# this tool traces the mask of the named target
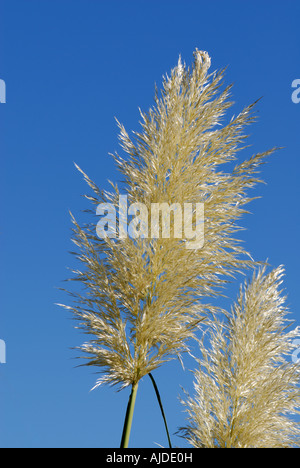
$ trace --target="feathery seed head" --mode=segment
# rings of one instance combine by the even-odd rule
[[[293,415],[300,414],[300,366],[290,358],[295,345],[295,339],[300,336],[298,327],[289,331],[286,329],[291,323],[287,318],[287,310],[284,305],[285,299],[281,294],[280,288],[283,269],[279,267],[266,275],[264,269],[255,274],[250,284],[245,283],[236,303],[228,314],[226,322],[216,321],[210,332],[210,345],[205,347],[200,343],[201,357],[198,361],[199,366],[195,373],[195,398],[188,397],[184,403],[188,413],[189,425],[181,429],[181,433],[194,447],[209,448],[291,448],[300,444],[300,427],[293,419]]]
[[[235,159],[246,137],[242,130],[253,120],[252,104],[222,127],[222,118],[231,105],[229,98],[231,86],[220,92],[224,72],[209,74],[210,58],[207,53],[196,50],[194,64],[190,70],[180,60],[169,77],[164,78],[161,94],[156,93],[154,106],[147,114],[142,112],[141,132],[136,132],[134,139],[130,138],[123,125],[119,123],[121,145],[127,157],[113,156],[123,179],[123,187],[130,204],[139,202],[150,209],[152,203],[205,204],[205,242],[201,249],[186,250],[184,236],[181,240],[171,234],[169,238],[132,238],[125,236],[114,239],[107,237],[100,239],[96,234],[96,222],[80,227],[74,218],[74,242],[79,251],[78,257],[83,267],[73,278],[85,288],[82,294],[71,292],[75,304],[67,307],[79,321],[79,327],[93,338],[80,348],[87,354],[87,365],[97,366],[104,375],[102,382],[119,384],[123,387],[134,383],[166,361],[188,349],[188,344],[203,317],[214,309],[204,303],[203,297],[215,295],[225,279],[253,262],[233,235],[240,229],[235,223],[245,212],[244,206],[252,199],[247,196],[247,190],[259,182],[256,174],[266,155],[274,150],[252,156],[249,160],[240,163],[231,171],[226,173],[218,167]],[[120,193],[118,186],[112,183],[113,192],[104,192],[78,167],[94,193],[86,196],[95,206],[108,202],[118,209]]]

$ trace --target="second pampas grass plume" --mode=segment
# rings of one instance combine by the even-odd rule
[[[299,343],[300,327],[292,329],[281,288],[283,270],[280,266],[267,275],[264,268],[254,275],[251,282],[242,287],[237,301],[224,321],[216,321],[209,333],[208,344],[200,343],[201,357],[198,361],[198,367],[195,373],[195,396],[188,396],[183,402],[188,414],[188,425],[179,432],[196,448],[292,448],[300,445],[300,428],[293,416],[300,413],[300,365],[293,357],[293,352]]]

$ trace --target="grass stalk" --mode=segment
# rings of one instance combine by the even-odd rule
[[[161,411],[164,422],[168,440],[169,446],[169,448],[172,448],[170,437],[170,436],[166,419],[159,391],[154,378],[150,372],[149,374],[148,374],[152,382],[157,398]]]
[[[138,383],[136,383],[132,385],[132,390],[130,395],[126,412],[123,430],[121,443],[120,448],[128,448],[129,441],[132,423],[135,404],[138,387]]]

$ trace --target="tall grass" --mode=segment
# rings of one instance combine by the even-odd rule
[[[126,156],[112,155],[123,179],[121,187],[111,182],[112,192],[102,191],[84,171],[77,166],[92,191],[86,197],[92,205],[89,224],[80,227],[73,215],[73,238],[80,267],[71,279],[82,286],[82,291],[71,290],[72,304],[65,306],[77,320],[77,327],[90,337],[79,347],[86,365],[96,367],[102,375],[96,382],[95,387],[105,384],[117,385],[120,390],[130,386],[131,390],[121,446],[128,446],[136,393],[140,379],[175,357],[181,359],[181,354],[189,350],[188,342],[196,336],[201,322],[205,319],[208,325],[217,311],[209,302],[209,297],[218,296],[228,280],[238,272],[254,265],[252,258],[241,245],[237,234],[240,229],[237,222],[246,212],[245,205],[251,201],[248,191],[260,181],[257,174],[261,165],[273,149],[240,161],[230,170],[225,164],[236,160],[240,151],[244,149],[247,136],[245,129],[254,119],[254,103],[229,120],[226,115],[233,104],[230,99],[232,85],[223,88],[224,70],[209,73],[211,62],[208,53],[195,50],[193,66],[187,67],[180,58],[176,67],[163,80],[161,92],[156,91],[154,106],[146,113],[141,111],[141,129],[130,137],[122,124],[118,122],[121,146]],[[118,210],[120,193],[128,196],[128,204],[141,203],[150,210],[153,203],[183,204],[190,203],[195,207],[198,202],[205,205],[205,239],[202,248],[186,249],[188,238],[184,235],[179,239],[172,231],[168,238],[161,237],[151,238],[142,235],[99,238],[96,233],[96,207],[101,203],[109,203]]]

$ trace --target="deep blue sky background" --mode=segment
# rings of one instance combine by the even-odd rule
[[[242,220],[247,230],[242,235],[247,247],[258,261],[268,258],[271,266],[286,265],[286,285],[289,305],[298,324],[300,320],[299,275],[299,235],[300,105],[291,101],[291,82],[300,77],[299,1],[249,0],[240,1],[164,0],[141,1],[61,0],[0,0],[0,76],[7,84],[7,104],[0,104],[1,149],[0,194],[1,211],[0,232],[1,275],[0,288],[0,336],[7,344],[7,364],[0,364],[0,447],[118,447],[129,390],[117,393],[109,387],[89,392],[97,377],[90,368],[75,368],[77,353],[70,348],[81,344],[86,338],[75,330],[68,314],[53,304],[69,300],[57,289],[69,274],[67,267],[72,265],[69,209],[81,220],[80,210],[89,207],[81,195],[86,192],[85,184],[73,164],[74,160],[103,188],[108,188],[107,179],[118,181],[119,177],[108,154],[119,149],[114,115],[130,130],[139,130],[139,106],[145,111],[153,104],[154,84],[160,85],[162,76],[176,65],[179,53],[189,65],[195,47],[210,52],[213,70],[228,66],[225,83],[233,82],[234,114],[263,95],[257,107],[259,119],[250,129],[252,148],[242,152],[241,159],[274,146],[284,146],[263,166],[262,175],[267,184],[258,186],[252,194],[263,197],[250,205],[252,213]],[[155,443],[168,445],[150,380],[146,378],[140,384],[131,439],[131,447],[155,447]],[[184,414],[178,400],[181,385],[191,391],[193,375],[174,361],[155,372],[172,434],[184,423]],[[238,281],[228,289],[234,300],[238,287]],[[173,445],[184,446],[184,441],[175,436]],[[186,359],[187,369],[193,361]]]

